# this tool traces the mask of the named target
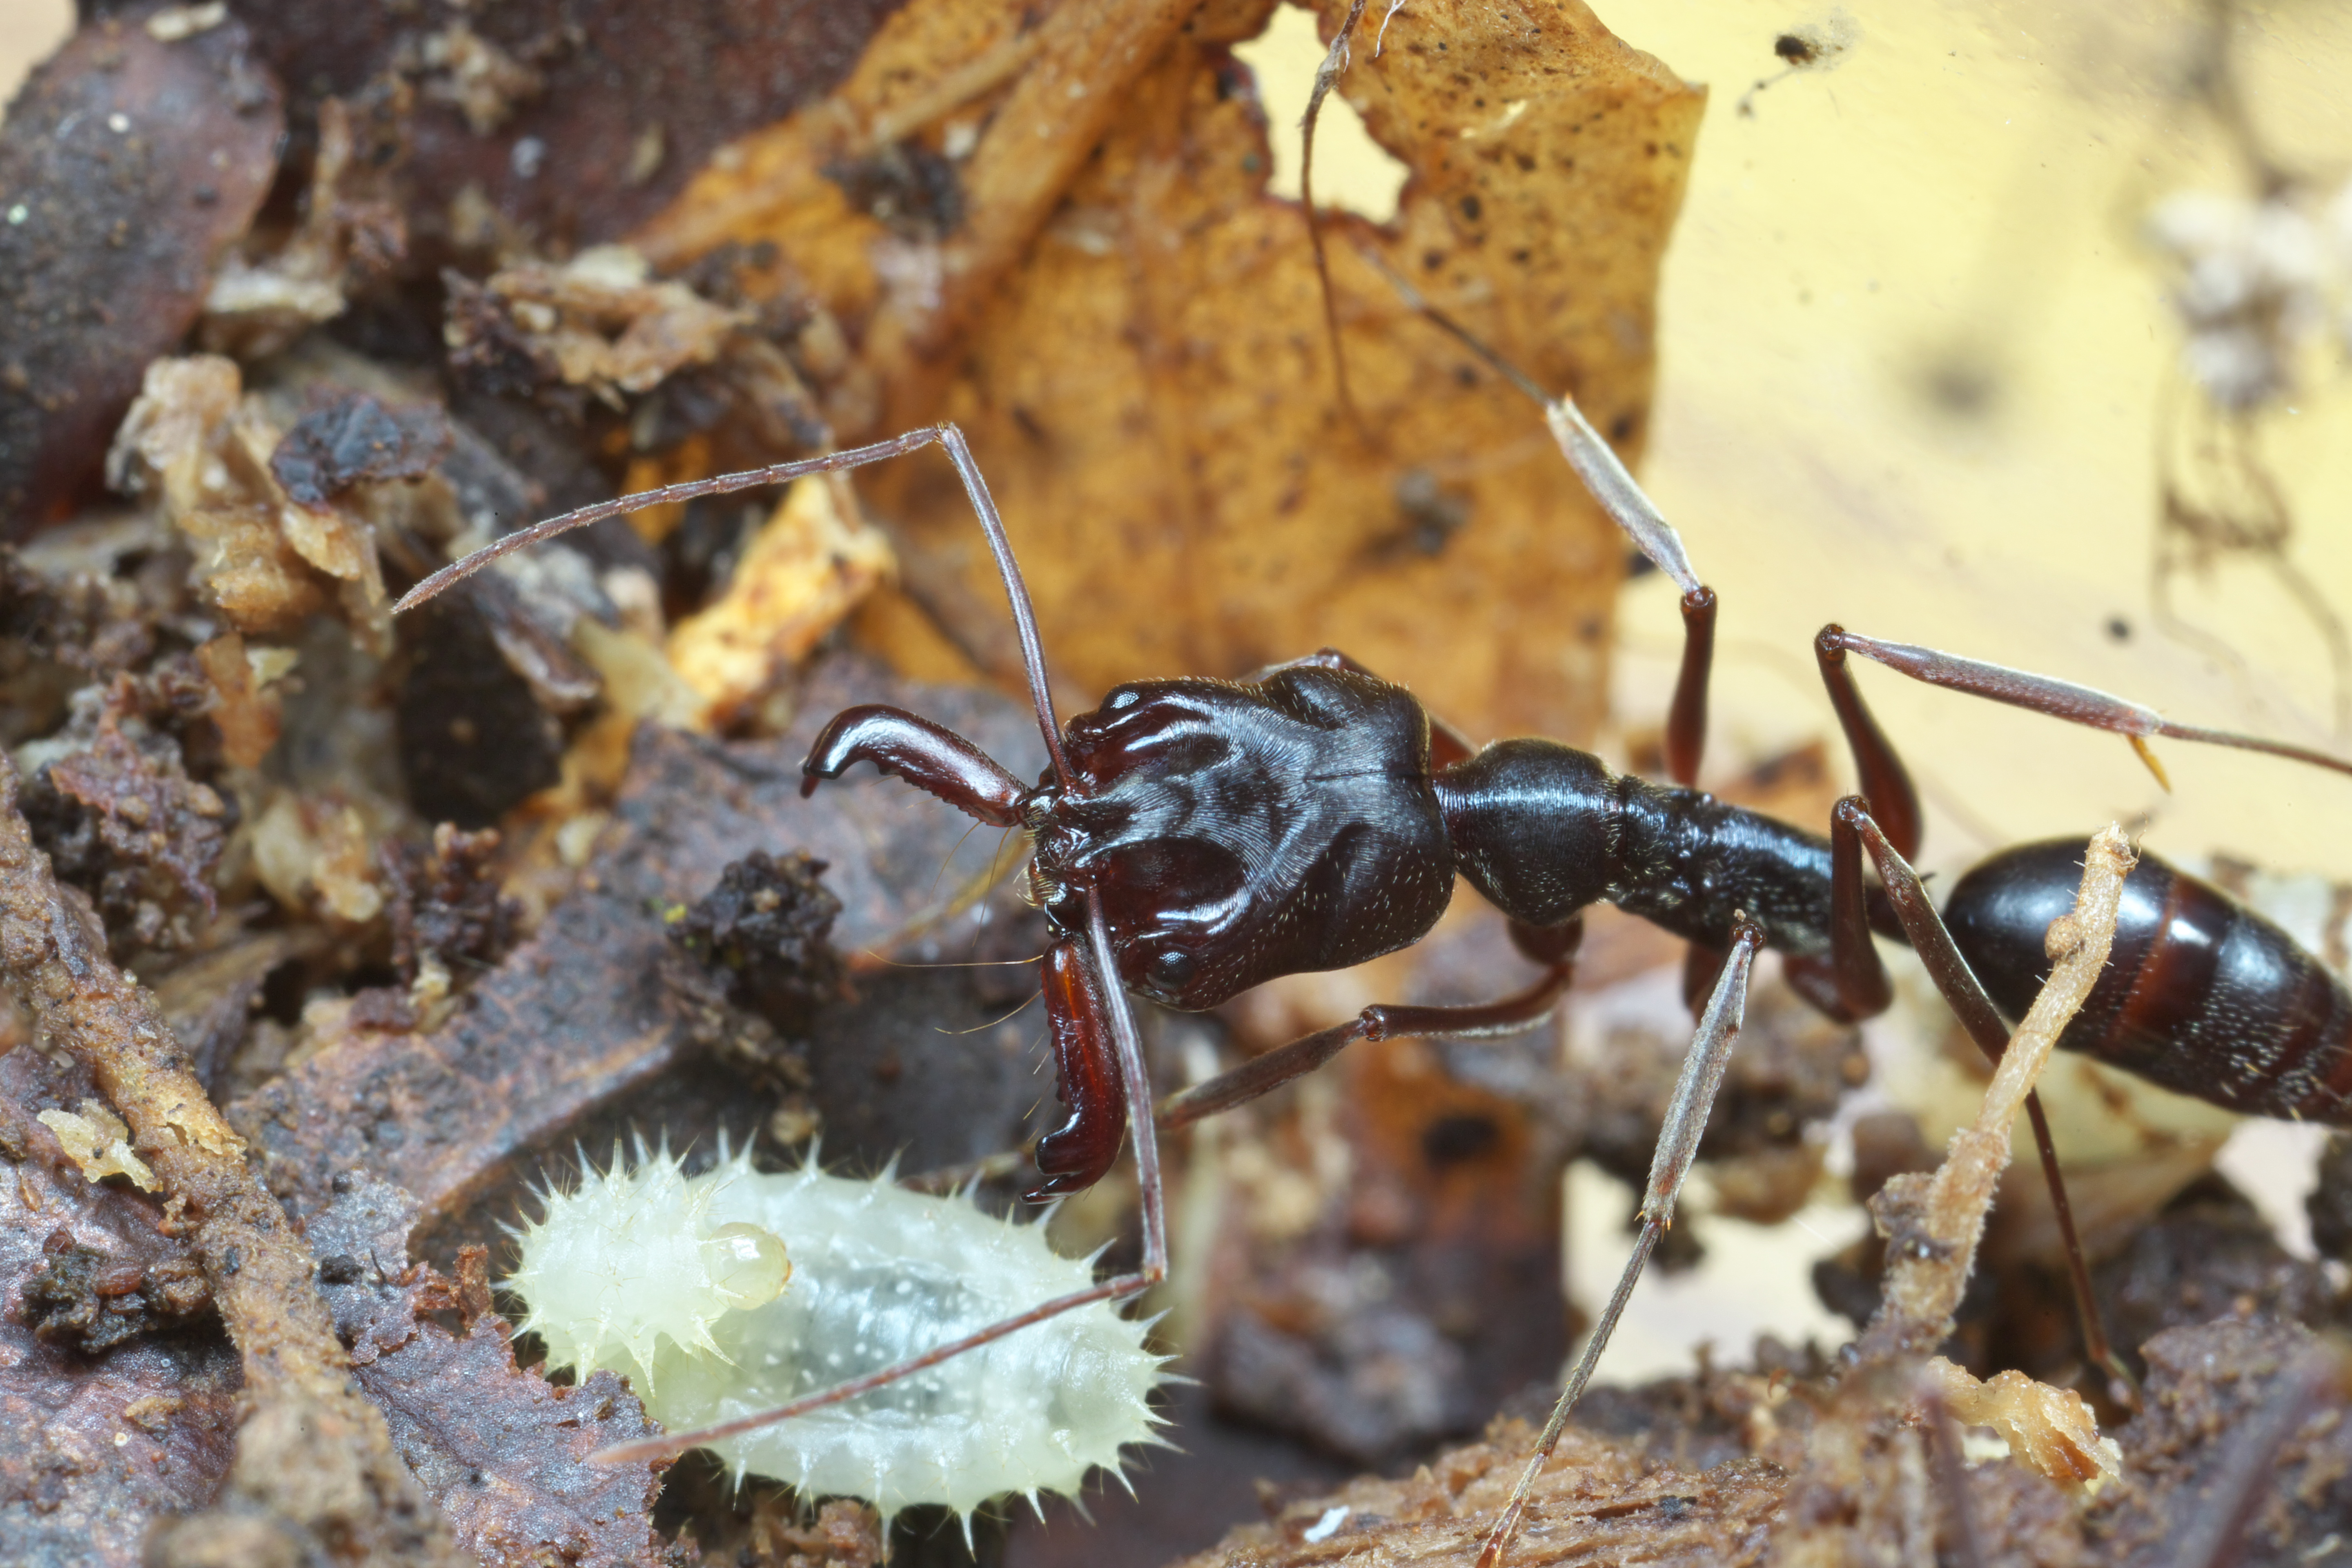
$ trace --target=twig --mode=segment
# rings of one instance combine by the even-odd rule
[[[2124,882],[2136,859],[2119,826],[2111,826],[2090,841],[2077,904],[2050,928],[2044,949],[2055,957],[2054,969],[2000,1062],[1974,1124],[1954,1135],[1946,1162],[1932,1174],[1893,1177],[1871,1206],[1889,1241],[1889,1263],[1882,1305],[1859,1346],[1865,1363],[1932,1352],[1947,1337],[1972,1268],[2000,1174],[2010,1161],[2011,1128],[2063,1032],[2086,997],[2108,959]]]

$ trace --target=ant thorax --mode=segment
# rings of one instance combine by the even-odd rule
[[[1118,687],[1099,709],[1071,720],[1063,737],[1076,781],[1067,790],[1045,784],[1023,806],[1034,849],[1030,892],[1063,932],[1083,930],[1085,892],[1099,894],[1124,984],[1175,1008],[1205,1009],[1277,975],[1350,966],[1419,941],[1445,909],[1454,885],[1454,857],[1431,781],[1429,718],[1406,690],[1357,671],[1298,665],[1250,683],[1189,678]]]

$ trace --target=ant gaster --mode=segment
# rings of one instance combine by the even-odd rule
[[[1165,1277],[1165,1220],[1155,1133],[1243,1102],[1324,1062],[1353,1040],[1410,1035],[1477,1037],[1528,1027],[1549,1013],[1570,984],[1584,907],[1608,900],[1688,940],[1707,1005],[1661,1137],[1634,1253],[1481,1561],[1498,1563],[1538,1473],[1674,1207],[1738,1026],[1755,951],[1773,946],[1802,995],[1843,1020],[1882,1011],[1890,995],[1872,933],[1906,935],[1973,1037],[1994,1056],[2046,972],[2042,932],[2072,901],[2081,841],[2053,841],[2000,854],[1962,879],[1941,921],[1906,863],[1920,837],[1916,794],[1845,667],[1854,652],[1927,680],[2142,738],[2158,734],[2268,750],[2352,773],[2339,759],[2230,734],[2191,730],[2090,689],[1826,627],[1816,656],[1864,783],[1822,838],[1687,788],[1699,763],[1715,606],[1667,525],[1569,401],[1549,398],[1415,296],[1414,303],[1538,398],[1565,452],[1605,507],[1685,589],[1685,652],[1666,736],[1673,786],[1615,773],[1596,758],[1549,741],[1515,738],[1475,750],[1401,689],[1330,650],[1242,681],[1189,679],[1129,683],[1065,727],[1056,722],[1033,613],[1000,519],[961,432],[946,424],[848,451],[686,484],[585,508],[516,532],[420,583],[396,608],[410,607],[498,555],[627,510],[863,466],[937,443],[958,468],[1006,587],[1049,766],[1033,787],[942,726],[893,707],[854,707],[825,726],[804,765],[803,793],[865,761],[1032,843],[1031,889],[1054,930],[1042,984],[1066,1121],[1038,1142],[1039,1200],[1084,1189],[1107,1173],[1131,1122],[1145,1233],[1140,1268],[778,1410],[604,1451],[605,1460],[656,1458],[838,1403],[1079,1305],[1136,1295]],[[2144,855],[2129,883],[2110,969],[2061,1042],[2242,1111],[2352,1124],[2352,996],[2283,931],[2212,888]],[[1515,942],[1545,971],[1524,993],[1477,1007],[1374,1006],[1129,1117],[1150,1093],[1127,990],[1180,1008],[1207,1008],[1277,975],[1353,964],[1417,942],[1445,910],[1457,871],[1507,916]],[[2094,1359],[2115,1364],[2086,1316]],[[1865,848],[1884,887],[1864,888]]]

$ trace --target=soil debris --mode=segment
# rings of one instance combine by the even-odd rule
[[[814,1008],[840,995],[845,977],[841,961],[828,940],[842,903],[818,879],[827,866],[799,850],[780,858],[758,851],[723,868],[717,888],[677,915],[672,929],[673,939],[691,953],[729,973],[738,1003],[757,1011],[788,1038],[806,1040]]]

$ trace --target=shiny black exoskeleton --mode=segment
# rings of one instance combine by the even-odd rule
[[[1591,755],[1540,739],[1502,741],[1474,752],[1443,734],[1407,690],[1325,656],[1247,682],[1184,679],[1123,685],[1063,731],[1069,775],[1026,787],[958,737],[896,709],[852,709],[829,725],[805,764],[810,783],[870,760],[989,822],[1023,827],[1033,842],[1032,890],[1056,929],[1044,989],[1068,1121],[1040,1142],[1041,1196],[1089,1185],[1115,1159],[1128,1108],[1108,1058],[1103,1007],[1080,954],[1087,894],[1099,900],[1122,984],[1174,1008],[1207,1009],[1278,975],[1354,965],[1420,941],[1445,910],[1458,872],[1527,933],[1564,928],[1587,906],[1609,901],[1707,950],[1727,946],[1737,912],[1759,925],[1802,994],[1836,1016],[1866,1016],[1885,1000],[1838,973],[1833,949],[1869,942],[1859,918],[1849,939],[1835,934],[1832,842],[1698,792],[1617,774]],[[2352,1121],[2352,998],[2278,928],[2149,856],[2135,875],[2112,969],[2062,1042],[2183,1091],[2250,1113]],[[2046,976],[2042,932],[2073,903],[2082,847],[2069,840],[1996,856],[1959,883],[1948,918],[1961,955],[2013,1018]]]
[[[826,727],[804,765],[809,785],[868,760],[991,824],[1022,826],[1033,842],[1032,891],[1055,927],[1044,990],[1069,1121],[1040,1142],[1041,1196],[1079,1189],[1100,1176],[1116,1154],[1127,1109],[1109,1063],[1101,1008],[1080,960],[1087,894],[1099,899],[1122,984],[1175,1008],[1206,1009],[1278,975],[1349,966],[1420,941],[1446,909],[1458,870],[1523,929],[1559,928],[1594,901],[1612,901],[1700,944],[1727,945],[1735,910],[1748,910],[1776,947],[1802,959],[1829,947],[1829,847],[1826,840],[1696,793],[1614,773],[1592,756],[1542,740],[1502,742],[1475,754],[1441,737],[1410,692],[1333,659],[1285,667],[1255,682],[1180,679],[1125,685],[1063,731],[1069,775],[1028,788],[959,737],[911,714],[881,706],[849,710]]]
[[[2284,930],[2212,885],[2144,853],[2127,879],[2109,963],[2059,1043],[2179,1092],[2250,1114],[2352,1125],[2352,993]],[[2042,932],[2071,908],[2084,850],[2081,839],[2057,839],[2022,846],[1997,855],[1959,879],[1942,913],[1955,941],[2000,1010],[2014,1021],[2029,1007],[2052,967],[2042,950]]]

